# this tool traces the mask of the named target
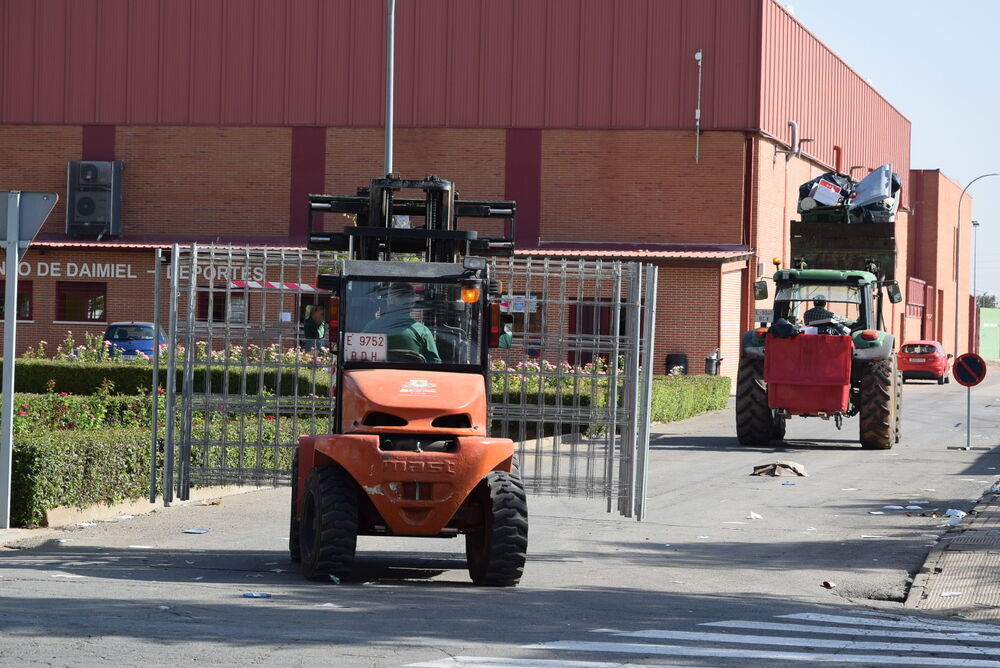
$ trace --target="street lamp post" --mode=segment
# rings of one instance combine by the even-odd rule
[[[973,352],[978,353],[978,334],[979,314],[977,284],[977,266],[978,244],[978,233],[979,221],[973,219],[971,222],[973,229],[973,257],[972,280],[973,311],[977,328],[973,341]],[[970,328],[972,326],[970,321]]]
[[[996,176],[1000,176],[1000,173],[988,173],[976,177],[967,184],[960,195],[958,206],[956,242],[955,240],[956,252],[955,263],[956,267],[955,306],[954,340],[954,351],[956,356],[960,354],[959,349],[959,327],[961,310],[960,305],[960,259],[961,237],[961,214],[962,202],[966,193],[973,184],[977,181],[984,178]]]

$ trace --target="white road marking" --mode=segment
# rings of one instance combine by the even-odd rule
[[[807,633],[812,633],[836,635],[881,636],[889,636],[895,638],[901,638],[931,640],[952,640],[959,639],[955,632],[917,631],[910,631],[891,629],[867,629],[799,624],[789,624],[740,620],[729,620],[716,622],[702,623],[701,626]],[[977,642],[995,642],[1000,643],[1000,635],[976,635],[972,639]],[[1000,631],[1000,626],[994,629]]]
[[[796,661],[845,663],[942,666],[970,668],[1000,668],[1000,661],[910,656],[843,654],[830,654],[757,650],[741,648],[734,649],[628,643],[610,643],[575,641],[559,641],[547,643],[520,646],[524,648],[590,652],[598,652],[668,656],[703,657]]]
[[[531,668],[535,667],[542,668],[683,668],[677,665],[657,664],[653,665],[611,662],[565,661],[555,660],[521,659],[494,657],[484,657],[456,656],[456,657],[421,663],[407,664],[408,668],[470,668],[500,666]]]
[[[742,635],[718,633],[657,630],[613,633],[620,637],[711,642],[718,643],[787,646],[803,648],[821,648],[843,650],[946,653],[987,655],[996,652],[996,648],[961,645],[948,645],[924,643],[903,643],[858,641],[843,639],[829,639],[773,636]]]
[[[915,628],[930,630],[979,631],[989,633],[997,632],[997,626],[962,622],[952,622],[912,617],[906,617],[898,619],[889,619],[870,617],[855,617],[810,613],[796,613],[798,614],[781,615],[779,618],[840,624],[851,624],[865,626],[876,626],[890,628]]]

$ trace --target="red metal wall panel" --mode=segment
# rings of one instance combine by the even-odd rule
[[[788,119],[797,119],[804,135],[815,140],[805,151],[831,164],[833,144],[844,147],[844,165],[907,164],[908,124],[892,107],[772,0],[423,0],[397,4],[396,121],[400,127],[640,128],[693,129],[697,95],[696,50],[704,53],[701,106],[703,130],[762,129],[786,140]],[[367,0],[0,0],[3,63],[0,69],[0,123],[271,125],[289,124],[376,127],[383,123],[385,2]],[[824,96],[837,89],[854,105],[849,116]]]
[[[155,123],[159,122],[160,84],[160,67],[161,61],[159,47],[162,34],[163,23],[161,15],[162,4],[157,2],[131,2],[127,4],[129,9],[128,52],[128,105],[127,114],[130,122],[136,124]]]
[[[198,124],[218,124],[222,118],[223,80],[223,43],[224,7],[221,2],[193,2],[191,24],[192,44],[190,74],[191,108],[190,122]]]
[[[253,106],[254,96],[255,62],[254,53],[255,49],[254,38],[257,34],[255,9],[258,4],[253,0],[225,0],[221,38],[223,47],[222,68],[223,95],[222,102],[222,119],[223,124],[248,125],[254,122]],[[277,87],[274,94],[280,94],[283,89],[279,82],[271,82]]]
[[[38,123],[60,123],[65,116],[67,15],[68,11],[66,0],[39,0],[38,15],[49,20],[36,20],[35,29],[36,48],[35,83],[36,106],[34,116]]]
[[[96,112],[96,89],[89,81],[90,73],[97,70],[98,63],[97,59],[98,49],[97,35],[98,21],[98,0],[79,0],[68,5],[66,49],[70,56],[67,60],[66,81],[66,117],[94,119]]]
[[[158,122],[168,124],[183,124],[191,117],[191,102],[192,26],[192,0],[176,0],[162,6],[163,27],[159,53],[161,65],[160,72]]]
[[[284,116],[288,123],[297,124],[309,124],[316,120],[317,116],[319,60],[317,56],[321,39],[320,8],[316,3],[302,2],[290,2],[288,8],[288,18],[286,32],[288,39],[288,64],[296,63],[295,67],[289,66],[285,80],[286,90]]]
[[[761,92],[760,129],[787,143],[790,139],[789,120],[795,120],[799,127],[799,136],[813,140],[802,146],[802,151],[829,165],[835,162],[833,146],[843,147],[843,163],[845,170],[857,165],[873,168],[890,162],[902,178],[904,203],[908,201],[910,122],[855,72],[778,4],[768,1],[763,4],[763,54]],[[856,178],[865,172],[855,171]]]
[[[472,3],[462,0],[450,0],[448,9],[450,16],[448,45],[451,50],[448,60],[450,66],[446,98],[446,125],[465,127],[474,127],[479,124],[479,105],[477,101],[481,94],[480,68],[481,64],[481,50],[477,49],[455,52],[456,45],[462,45],[461,35],[474,35],[477,43],[481,40],[482,26],[482,6],[478,3]],[[469,104],[470,98],[475,103]]]

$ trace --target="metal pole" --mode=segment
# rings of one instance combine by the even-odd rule
[[[640,428],[639,447],[641,451],[637,458],[639,462],[638,487],[635,512],[637,521],[641,521],[645,518],[646,500],[648,489],[648,465],[651,419],[651,402],[653,379],[655,365],[654,336],[655,328],[658,270],[657,266],[651,264],[646,267],[646,275],[644,305],[643,339],[642,352],[643,383],[640,409],[644,418]]]
[[[967,419],[966,423],[967,429],[966,428],[967,434],[965,450],[971,450],[971,386],[967,386]]]
[[[15,362],[15,348],[17,285],[20,262],[23,254],[19,247],[20,227],[19,214],[21,193],[17,191],[10,191],[7,198],[7,236],[4,244],[6,268],[3,363],[2,376],[2,422],[0,434],[0,523],[0,528],[10,528],[12,466],[13,424]]]
[[[978,353],[979,345],[979,312],[977,290],[977,270],[978,232],[979,222],[972,219],[973,233],[973,264],[972,279],[973,287],[972,291],[973,301],[973,312],[975,316],[976,331],[973,337],[973,348],[972,352]]]
[[[394,101],[393,97],[394,83],[394,18],[395,0],[387,0],[388,17],[387,30],[386,63],[386,98],[385,121],[385,176],[391,175],[393,168],[393,111]]]
[[[160,309],[161,271],[162,249],[157,248],[155,252],[154,261],[154,274],[153,331],[154,341],[152,363],[152,400],[151,413],[152,423],[150,453],[151,458],[150,471],[150,490],[149,497],[150,503],[156,503],[156,491],[158,470],[157,465],[158,439],[158,420],[160,344],[159,340],[160,322]]]
[[[959,354],[959,324],[961,311],[959,302],[960,298],[960,258],[961,236],[961,212],[962,204],[965,194],[974,183],[979,180],[987,177],[1000,176],[1000,173],[989,173],[978,176],[968,183],[963,190],[960,196],[958,204],[957,229],[955,245],[955,264],[956,268],[955,287],[955,312],[954,335],[954,352],[957,358]]]
[[[166,437],[163,473],[163,502],[168,507],[173,500],[173,488],[176,426],[176,357],[177,335],[177,303],[179,296],[179,244],[173,244],[171,251],[169,313],[168,327],[169,331],[169,341],[166,387]],[[185,351],[185,355],[190,355],[191,351]]]

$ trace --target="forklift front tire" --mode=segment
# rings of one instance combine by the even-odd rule
[[[307,579],[324,581],[333,576],[339,579],[346,578],[352,571],[356,550],[358,530],[358,495],[356,483],[341,466],[317,466],[310,471],[304,488],[300,521],[300,545],[303,574]]]

